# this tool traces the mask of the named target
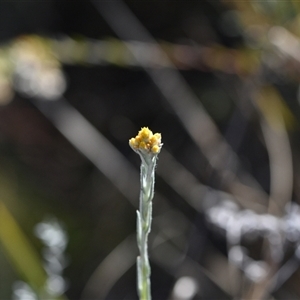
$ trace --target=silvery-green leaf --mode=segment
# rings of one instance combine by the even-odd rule
[[[139,248],[140,248],[141,242],[142,229],[142,225],[140,213],[137,209],[136,214],[137,212],[137,225],[136,223],[137,229],[137,243]]]

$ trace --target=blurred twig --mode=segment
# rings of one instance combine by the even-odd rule
[[[270,190],[269,213],[281,216],[284,212],[287,203],[291,200],[293,185],[293,170],[292,153],[288,135],[285,126],[284,119],[282,113],[283,110],[281,106],[282,100],[273,87],[266,87],[261,89],[256,102],[257,106],[261,113],[261,125],[264,138],[269,156],[270,166]]]
[[[135,206],[136,198],[136,188],[133,178],[137,178],[138,183],[138,174],[119,151],[94,127],[74,108],[66,101],[62,97],[59,101],[53,102],[47,102],[38,99],[32,100],[37,107],[43,112],[46,117],[50,119],[60,132],[81,152],[108,178],[109,178],[128,200]]]
[[[108,256],[101,262],[89,279],[85,286],[81,296],[81,300],[90,299],[96,297],[100,299],[105,299],[105,298],[115,283],[135,264],[138,251],[136,245],[136,238],[135,234],[129,236],[123,241],[114,249],[110,252]]]

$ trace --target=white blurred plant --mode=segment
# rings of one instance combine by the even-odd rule
[[[17,91],[30,97],[37,97],[41,99],[50,101],[59,99],[62,95],[66,88],[66,81],[59,62],[49,46],[43,38],[35,36],[24,38],[20,38],[12,45],[10,52],[10,58],[14,65],[14,86]]]
[[[287,242],[294,250],[294,255],[291,259],[296,258],[299,264],[300,254],[300,206],[294,203],[290,204],[286,207],[286,212],[284,216],[280,217],[269,214],[258,214],[250,210],[240,210],[236,204],[228,200],[226,200],[221,203],[210,208],[206,211],[206,215],[209,222],[215,225],[217,229],[221,230],[225,234],[228,246],[228,258],[230,262],[241,270],[247,278],[254,282],[260,282],[268,276],[270,268],[267,262],[263,260],[255,260],[250,257],[247,248],[241,245],[242,240],[253,241],[261,237],[267,240],[269,244],[270,253],[272,261],[280,266],[284,259]],[[289,263],[284,264],[279,268],[277,273],[272,277],[274,278],[273,289],[277,289],[286,280],[291,276],[296,269],[294,261],[294,265],[291,269]]]
[[[67,288],[67,283],[63,276],[63,271],[68,262],[65,254],[65,250],[67,245],[68,239],[67,235],[61,224],[57,220],[53,218],[37,224],[34,229],[36,235],[43,243],[46,246],[43,250],[44,266],[47,276],[46,284],[43,291],[42,290],[38,296],[36,293],[27,283],[20,281],[15,282],[13,286],[13,300],[36,300],[41,298],[46,299],[56,299],[63,295]]]
[[[12,300],[38,300],[38,297],[28,284],[22,281],[16,281],[13,286],[13,291]]]
[[[68,261],[65,255],[65,250],[67,245],[68,239],[67,235],[62,226],[56,219],[52,219],[47,221],[42,222],[36,225],[35,229],[35,233],[38,238],[43,242],[46,247],[43,251],[43,256],[45,261],[44,266],[48,276],[46,284],[46,290],[48,294],[54,297],[60,296],[64,293],[67,288],[67,283],[63,276],[63,270],[67,265]]]

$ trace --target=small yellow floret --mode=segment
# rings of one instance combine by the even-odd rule
[[[135,139],[136,143],[140,143],[142,140],[143,139],[139,136],[136,136]]]
[[[137,147],[136,143],[136,139],[135,138],[131,138],[129,141],[130,146],[135,148],[136,147]]]
[[[150,141],[153,145],[157,145],[161,144],[161,134],[157,133],[156,133],[151,137]]]
[[[147,150],[147,146],[145,142],[140,142],[139,146],[137,147],[144,150]]]
[[[155,145],[151,148],[151,152],[155,154],[159,153],[161,148],[160,146],[156,145]]]
[[[138,135],[142,140],[147,141],[151,138],[153,134],[151,130],[150,131],[148,127],[144,127],[139,131]]]

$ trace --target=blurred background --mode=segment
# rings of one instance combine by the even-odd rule
[[[0,299],[30,300],[39,299],[113,299],[137,299],[135,262],[137,254],[135,237],[136,211],[138,207],[140,159],[127,143],[144,126],[161,133],[164,145],[157,166],[152,230],[149,243],[153,299],[187,300],[196,299],[299,299],[300,223],[300,145],[299,140],[300,92],[300,3],[294,0],[280,1],[92,1],[0,1],[0,284]]]

